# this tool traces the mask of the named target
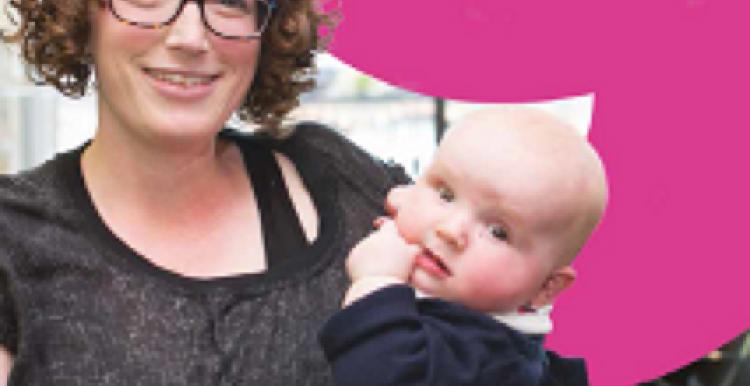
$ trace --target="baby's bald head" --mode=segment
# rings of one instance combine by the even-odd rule
[[[468,114],[446,133],[441,150],[471,154],[482,167],[482,173],[496,182],[508,196],[500,197],[511,205],[519,205],[519,211],[533,218],[537,231],[556,236],[560,241],[548,252],[553,255],[556,267],[568,265],[578,253],[603,215],[608,195],[605,173],[601,160],[586,139],[573,128],[552,115],[536,109],[513,107],[496,107],[481,110]]]
[[[603,167],[596,153],[580,134],[551,115],[531,109],[509,108],[492,108],[468,114],[447,132],[428,168],[414,184],[392,190],[388,200],[394,211],[394,219],[400,234],[410,243],[421,247],[423,252],[415,262],[415,268],[410,277],[410,284],[427,294],[466,305],[479,311],[512,312],[523,306],[536,307],[552,303],[558,294],[575,280],[576,274],[570,263],[584,244],[601,217],[607,200],[607,192]]]

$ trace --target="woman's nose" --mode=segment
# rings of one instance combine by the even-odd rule
[[[210,33],[205,26],[202,19],[201,11],[197,2],[188,2],[177,17],[177,19],[167,27],[168,31],[166,42],[167,47],[194,54],[199,54],[208,50],[209,45],[208,36]]]
[[[445,216],[436,223],[435,230],[436,235],[442,240],[454,248],[460,250],[466,247],[468,239],[469,216],[461,211],[456,210],[446,214]]]

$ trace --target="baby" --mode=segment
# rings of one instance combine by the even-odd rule
[[[377,230],[360,242],[351,252],[346,266],[352,283],[344,298],[344,309],[332,317],[321,332],[320,339],[329,360],[338,386],[397,385],[493,386],[585,383],[585,372],[578,381],[552,379],[550,359],[541,346],[543,336],[552,328],[546,312],[557,296],[575,280],[577,274],[570,265],[601,218],[608,198],[603,164],[585,139],[564,123],[540,111],[515,108],[493,108],[470,114],[446,133],[428,170],[412,185],[394,188],[386,201],[393,218],[376,220]]]

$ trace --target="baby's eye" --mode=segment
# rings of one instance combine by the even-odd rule
[[[493,224],[489,226],[489,228],[490,234],[496,239],[505,241],[508,239],[508,235],[506,230],[500,225],[496,224]]]
[[[446,187],[442,186],[437,188],[437,191],[441,200],[448,202],[452,202],[455,198],[455,197],[452,191]]]

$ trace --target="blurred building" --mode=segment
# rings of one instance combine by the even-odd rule
[[[367,150],[383,159],[400,163],[413,176],[418,174],[429,161],[436,147],[441,122],[449,123],[462,114],[481,105],[438,100],[394,87],[361,73],[326,54],[318,56],[317,88],[302,97],[302,105],[291,114],[288,120],[312,120],[326,124],[341,132]],[[96,97],[92,94],[79,99],[65,98],[50,87],[34,87],[26,78],[24,68],[10,47],[0,45],[0,147],[0,172],[12,172],[37,165],[57,152],[73,148],[92,136],[96,127]],[[580,127],[581,132],[587,131],[591,115],[591,97],[583,97],[538,104]],[[11,28],[6,21],[0,21],[0,28]]]
[[[302,105],[292,116],[296,119],[309,119],[327,124],[343,133],[365,149],[385,160],[398,162],[413,176],[417,175],[429,161],[436,148],[441,127],[441,117],[449,125],[463,114],[488,105],[484,104],[440,101],[435,98],[414,93],[392,86],[359,72],[328,55],[321,55],[318,59],[319,67],[316,90],[303,98]],[[527,104],[549,111],[574,126],[582,135],[586,135],[591,121],[593,99],[590,95],[552,101]]]
[[[35,165],[47,158],[55,151],[55,144],[57,95],[48,89],[35,87],[25,80],[24,68],[17,59],[17,52],[7,45],[0,45],[0,172],[9,172],[14,171]],[[1,20],[0,25],[0,30],[7,31],[9,27],[7,20]],[[0,10],[4,5],[0,4]]]

